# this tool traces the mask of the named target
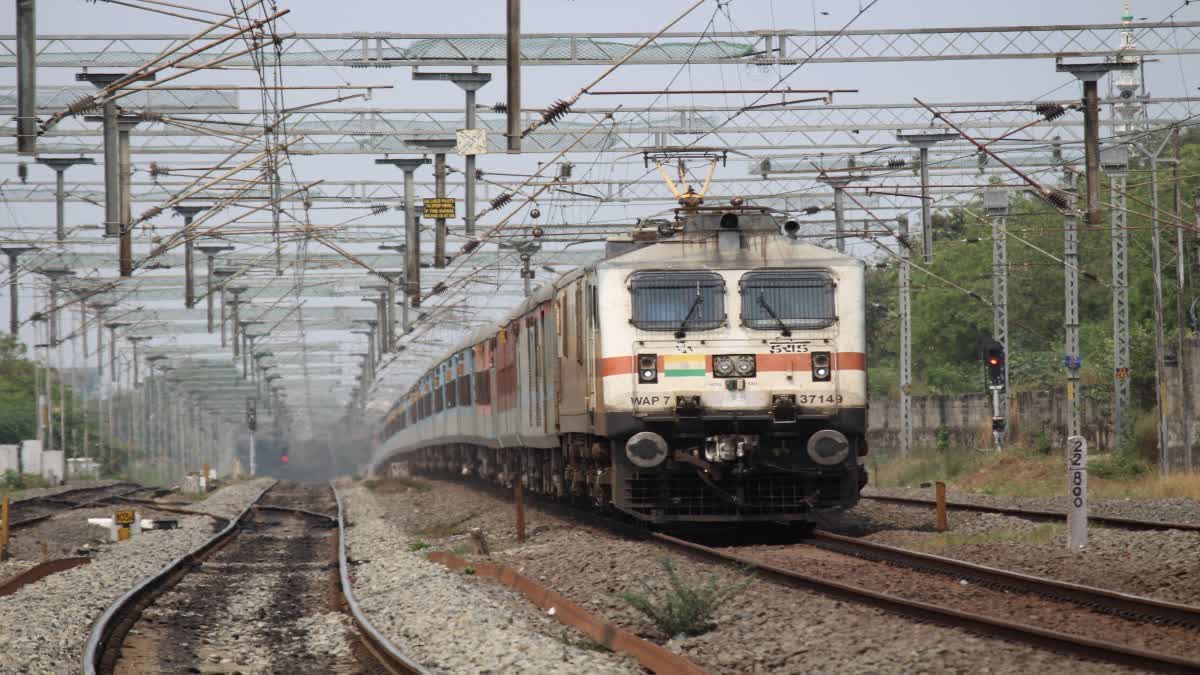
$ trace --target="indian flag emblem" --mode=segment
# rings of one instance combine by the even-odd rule
[[[702,355],[664,355],[664,376],[669,377],[706,376],[706,357]]]

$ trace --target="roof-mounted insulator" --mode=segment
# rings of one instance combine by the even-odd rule
[[[73,116],[91,113],[98,109],[94,96],[86,95],[76,100],[68,105],[66,110],[68,114]]]
[[[492,209],[499,209],[510,203],[514,195],[511,193],[505,192],[492,199],[490,205]]]
[[[1066,109],[1063,105],[1048,103],[1044,103],[1036,105],[1034,111],[1043,117],[1047,121],[1053,121],[1061,117],[1066,114]]]
[[[571,110],[571,102],[564,100],[558,99],[542,113],[542,124],[554,124]]]
[[[1067,210],[1070,205],[1070,201],[1067,196],[1062,192],[1043,188],[1037,193],[1039,197],[1052,206],[1061,210]]]

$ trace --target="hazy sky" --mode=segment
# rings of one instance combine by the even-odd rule
[[[1079,94],[1073,77],[1056,73],[1051,59],[927,63],[809,65],[786,82],[794,88],[858,88],[861,93],[839,97],[839,102],[908,102],[914,96],[940,101],[1030,100],[1054,91],[1056,97],[1069,98]],[[501,33],[504,29],[504,0],[396,0],[294,0],[278,4],[291,9],[282,27],[295,32]],[[1118,23],[1124,10],[1121,0],[1008,0],[1001,2],[950,0],[879,0],[852,29],[959,26]],[[595,32],[652,33],[678,15],[691,0],[524,0],[523,31],[556,33]],[[839,29],[869,0],[726,0],[719,5],[709,0],[676,27],[675,31],[748,31],[766,29]],[[197,24],[112,5],[74,0],[39,0],[38,27],[39,34],[158,33],[183,34],[195,32]],[[287,71],[287,81],[294,84],[392,83],[397,89],[378,93],[370,103],[354,102],[355,107],[414,107],[461,106],[459,89],[443,83],[412,83],[409,68],[369,69],[294,68]],[[677,74],[676,88],[764,88],[775,83],[777,71],[749,66],[627,66],[606,81],[605,87],[662,88]],[[535,108],[571,94],[602,70],[597,67],[530,67],[524,71],[524,105]],[[305,177],[356,177],[364,179],[399,179],[397,170],[375,166],[368,156],[298,160]],[[1149,91],[1158,96],[1196,93],[1196,56],[1165,60],[1149,67]],[[1200,2],[1186,6],[1182,0],[1134,0],[1133,15],[1158,22],[1173,14],[1178,21],[1200,21]],[[0,227],[19,219],[53,219],[52,205],[24,206],[7,204],[0,207]],[[493,82],[480,92],[479,101],[487,104],[504,99],[503,69],[493,68]],[[94,206],[75,204],[68,211],[68,223],[98,222],[103,213]],[[73,69],[41,69],[39,86],[73,83]],[[192,75],[180,82],[253,82],[248,74]],[[0,33],[14,31],[14,3],[0,1]],[[228,10],[229,0],[182,0],[192,6]],[[489,170],[513,164],[514,160],[493,156],[480,161]],[[696,104],[742,104],[742,98],[705,97]],[[72,169],[75,179],[100,180],[99,169]],[[0,158],[0,179],[11,179],[14,157]],[[51,171],[32,164],[31,180],[51,181]],[[288,105],[329,97],[288,94]],[[515,161],[527,169],[546,156],[529,156]],[[15,70],[0,71],[0,84],[15,83]],[[614,100],[584,99],[583,106],[612,105]],[[255,106],[256,98],[243,91],[242,106]],[[7,289],[0,288],[0,307],[7,311]],[[692,103],[692,98],[675,97],[674,103]],[[135,165],[151,159],[136,156]]]

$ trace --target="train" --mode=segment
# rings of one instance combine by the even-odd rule
[[[676,218],[608,241],[604,257],[541,286],[499,323],[480,329],[436,360],[389,410],[375,442],[375,465],[404,462],[412,472],[469,476],[508,485],[519,479],[524,490],[555,499],[585,502],[654,525],[813,521],[819,512],[851,507],[866,483],[867,383],[863,260],[801,240],[797,221],[762,207],[731,205],[676,210]]]

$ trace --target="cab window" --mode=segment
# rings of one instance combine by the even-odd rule
[[[632,297],[632,323],[639,329],[650,331],[669,331],[682,332],[712,330],[724,325],[726,317],[724,304],[725,284],[721,276],[711,272],[637,272],[630,277],[629,286]]]
[[[825,272],[806,270],[760,270],[745,273],[740,281],[741,297],[741,321],[746,328],[762,330],[775,330],[783,328],[805,330],[821,329],[833,325],[836,320],[834,301],[834,283],[831,275]]]

